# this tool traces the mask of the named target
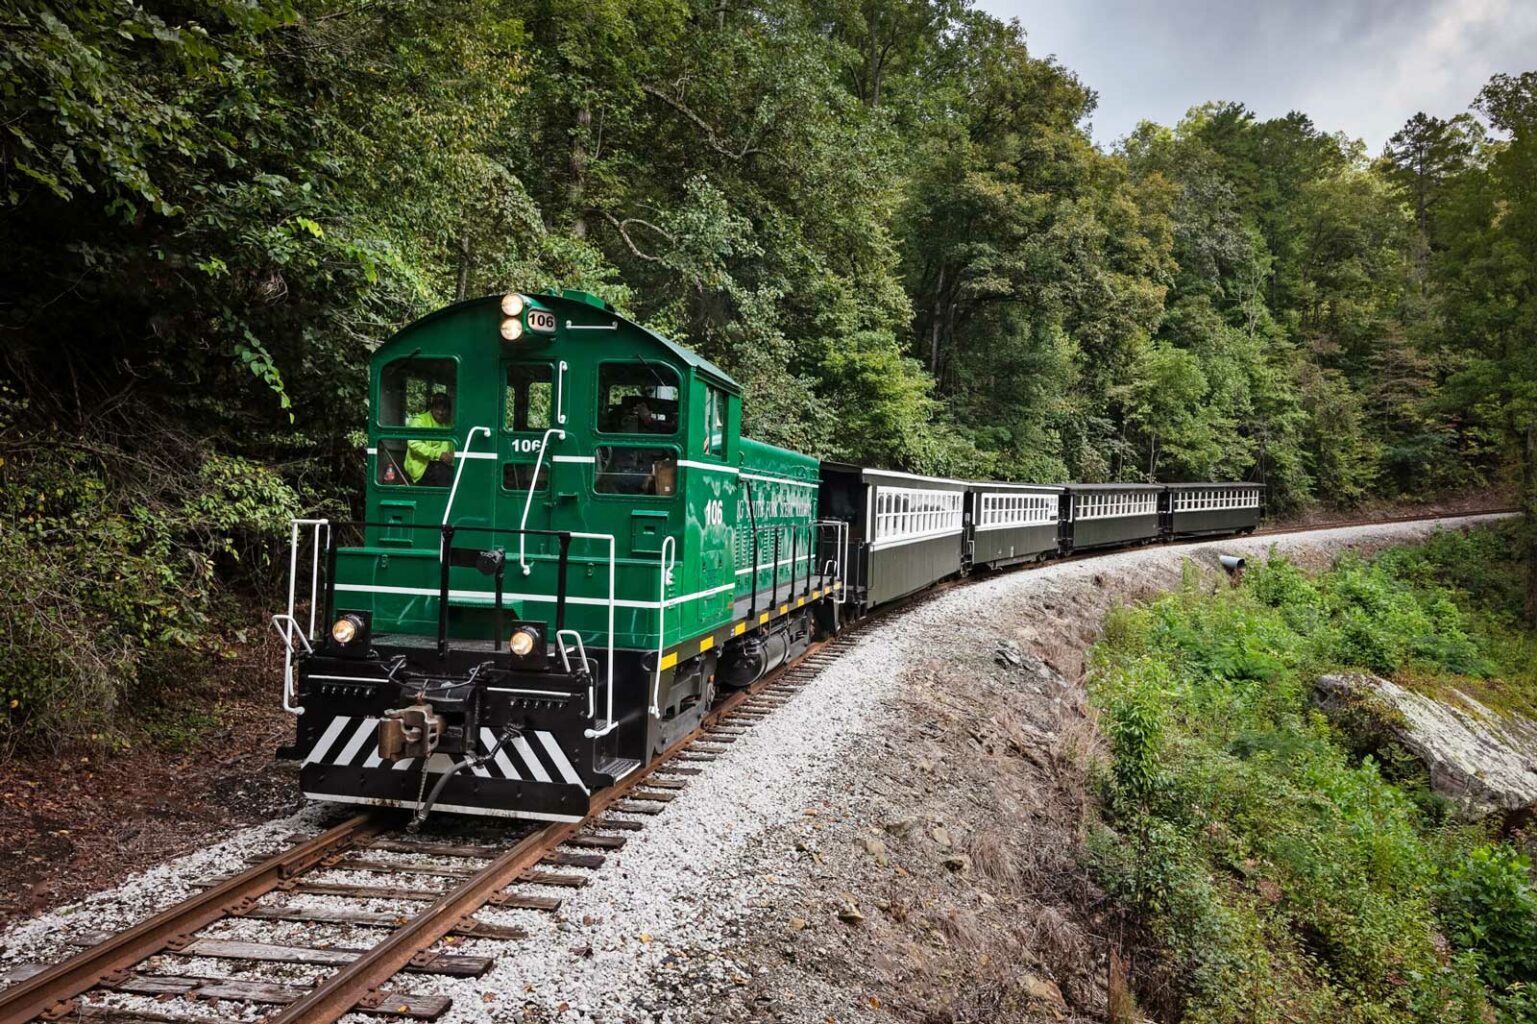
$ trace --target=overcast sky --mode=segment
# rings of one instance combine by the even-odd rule
[[[1172,125],[1191,106],[1210,100],[1236,100],[1268,118],[1301,109],[1326,131],[1342,130],[1365,141],[1371,155],[1417,110],[1447,117],[1464,110],[1492,73],[1537,70],[1537,0],[1230,0],[978,0],[979,6],[998,17],[1020,19],[1035,55],[1054,55],[1100,95],[1092,121],[1096,140],[1108,146],[1145,118]]]

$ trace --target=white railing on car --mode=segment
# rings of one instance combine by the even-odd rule
[[[471,427],[466,436],[464,449],[457,456],[458,464],[447,501],[441,525],[447,527],[464,470],[471,458],[471,450],[474,438],[478,435],[483,435],[489,438],[492,434],[491,428],[484,426]],[[490,453],[487,457],[494,458],[494,453]]]
[[[595,718],[592,728],[584,730],[584,735],[590,738],[596,738],[609,734],[617,725],[613,715],[614,687],[613,681],[614,663],[617,547],[614,535],[574,532],[571,538],[604,541],[608,544],[609,573],[607,607],[607,654],[605,687],[607,692],[605,717],[601,728]],[[595,701],[590,680],[589,685],[589,718],[594,714]]]
[[[838,556],[836,560],[828,560],[823,572],[824,577],[831,574],[834,578],[834,589],[841,593],[845,590],[845,574],[847,570],[850,538],[849,522],[839,519],[817,520],[815,524],[819,529],[833,528],[834,532],[834,550]],[[833,572],[827,571],[830,566]]]
[[[649,712],[652,717],[660,718],[659,697],[663,653],[665,649],[665,611],[667,600],[667,586],[671,581],[676,561],[676,547],[675,538],[670,535],[663,539],[659,560],[659,572],[657,618],[657,645],[656,660]]]
[[[546,430],[540,443],[538,456],[532,473],[520,520],[520,530],[526,530],[529,515],[539,477],[552,436],[558,435],[559,440],[565,440],[566,432],[558,428],[551,428]],[[531,571],[531,566],[526,559],[526,534],[519,533],[519,563],[522,574],[527,577]]]
[[[313,654],[319,610],[321,560],[331,543],[332,523],[327,519],[296,518],[291,520],[289,585],[286,610],[271,617],[271,625],[284,642],[282,705],[285,711],[298,715],[305,711],[298,701],[298,682],[294,658],[297,653]],[[573,532],[570,538],[603,542],[607,545],[608,589],[606,604],[607,637],[605,678],[606,710],[601,725],[595,718],[596,708],[595,679],[589,674],[587,716],[593,720],[593,727],[585,731],[590,739],[606,735],[618,726],[613,716],[614,684],[615,613],[617,605],[617,544],[613,534]],[[310,530],[311,545],[309,574],[310,584],[307,628],[299,622],[301,531]],[[556,640],[567,675],[571,673],[567,635],[574,637],[579,658],[585,667],[589,661],[583,640],[576,630],[568,628],[557,634]],[[447,555],[440,540],[440,560]]]
[[[312,652],[318,611],[321,553],[329,547],[331,526],[329,519],[310,519],[296,518],[291,521],[290,546],[290,571],[286,612],[274,615],[271,620],[272,626],[285,641],[285,653],[282,701],[284,710],[293,714],[302,714],[304,709],[298,703],[297,679],[294,674],[293,655],[301,645],[307,654]],[[301,627],[296,617],[298,590],[301,531],[304,527],[312,529],[308,630]]]

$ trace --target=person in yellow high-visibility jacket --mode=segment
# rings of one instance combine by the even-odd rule
[[[411,439],[408,443],[403,469],[412,484],[430,486],[449,486],[452,481],[452,469],[455,447],[451,440]],[[441,429],[451,427],[453,422],[452,403],[446,392],[433,394],[428,410],[408,417],[405,425],[409,427]]]

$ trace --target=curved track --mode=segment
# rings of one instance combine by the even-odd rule
[[[892,612],[966,581],[954,579],[877,610],[747,689],[724,696],[693,732],[680,739],[659,760],[597,796],[586,820],[527,829],[502,849],[426,842],[404,836],[399,812],[372,812],[354,816],[52,966],[41,969],[0,992],[0,1024],[22,1024],[30,1020],[173,1021],[192,1019],[89,1006],[81,998],[96,988],[145,995],[185,995],[281,1006],[264,1019],[271,1024],[335,1021],[351,1011],[429,1021],[449,1009],[446,998],[414,994],[391,983],[400,972],[474,974],[489,968],[490,960],[431,953],[432,948],[450,935],[516,939],[519,930],[484,924],[472,915],[486,905],[553,910],[559,901],[510,893],[513,884],[574,885],[586,878],[543,871],[542,866],[600,867],[603,850],[621,847],[624,838],[595,831],[640,828],[635,818],[611,818],[611,812],[642,816],[659,812],[699,769],[754,722],[768,716],[866,630]],[[390,928],[384,940],[358,949],[271,947],[196,938],[196,933],[221,920],[243,917]],[[338,969],[312,988],[135,973],[133,968],[162,953],[332,964]],[[406,919],[377,914],[294,910],[263,904],[263,898],[286,891],[366,898],[384,896],[430,903]],[[304,884],[305,874],[332,866],[407,875],[439,874],[456,880],[443,890]],[[1373,525],[1464,518],[1517,511],[1494,509],[1258,530],[1255,535],[1278,535]],[[479,867],[454,870],[383,864],[353,856],[373,850],[481,860]],[[1210,542],[1221,537],[1195,537],[1180,542]],[[1072,558],[1085,560],[1103,552],[1088,552]]]

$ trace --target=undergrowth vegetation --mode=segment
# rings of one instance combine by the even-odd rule
[[[155,446],[124,448],[105,438],[51,432],[44,443],[8,444],[14,422],[27,416],[27,403],[0,394],[0,531],[0,573],[15,599],[0,603],[0,642],[7,654],[1,676],[0,751],[27,739],[56,748],[79,742],[108,747],[133,740],[135,722],[148,721],[163,709],[203,698],[202,687],[233,647],[250,639],[248,626],[233,631],[228,624],[262,621],[238,609],[239,594],[270,594],[275,554],[301,504],[296,490],[274,470],[246,458],[220,453],[166,427],[144,433]]]
[[[1500,555],[1509,540],[1502,529],[1448,535],[1367,563],[1349,556],[1315,579],[1275,556],[1231,589],[1190,571],[1181,591],[1113,616],[1095,656],[1091,685],[1112,755],[1097,780],[1104,811],[1087,844],[1091,867],[1138,924],[1144,960],[1138,972],[1143,999],[1165,1017],[1196,1021],[1537,1021],[1537,890],[1524,837],[1454,820],[1410,759],[1389,749],[1366,753],[1339,722],[1326,719],[1311,703],[1315,679],[1330,669],[1365,669],[1415,685],[1450,685],[1503,694],[1505,708],[1532,706],[1531,638],[1510,639],[1522,599],[1519,570]]]

